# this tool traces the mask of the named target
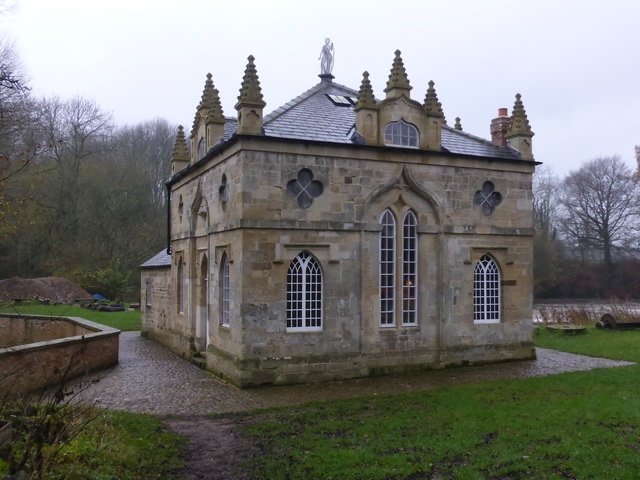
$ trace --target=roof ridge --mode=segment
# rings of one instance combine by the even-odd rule
[[[276,119],[286,112],[309,98],[314,94],[324,89],[329,89],[330,87],[334,87],[345,90],[357,98],[358,93],[357,91],[343,85],[333,82],[320,82],[304,92],[271,112],[264,117],[264,125]]]

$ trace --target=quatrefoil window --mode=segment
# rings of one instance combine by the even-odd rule
[[[490,181],[485,181],[481,190],[479,190],[475,193],[473,203],[477,205],[481,206],[482,210],[485,215],[491,215],[492,211],[502,202],[502,194],[496,191],[494,184]]]
[[[304,168],[298,172],[297,179],[290,180],[287,184],[287,190],[294,195],[295,195],[299,205],[303,208],[308,208],[312,203],[314,198],[318,197],[323,193],[324,187],[320,181],[314,179],[313,173],[310,169]]]

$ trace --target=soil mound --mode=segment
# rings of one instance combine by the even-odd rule
[[[18,277],[14,277],[0,281],[0,301],[25,300],[46,300],[57,303],[63,303],[67,304],[74,303],[80,299],[87,299],[91,298],[91,294],[72,282],[66,279],[57,277],[47,277],[31,279],[27,279]]]

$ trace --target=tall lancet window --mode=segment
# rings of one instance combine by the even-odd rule
[[[496,323],[500,322],[501,301],[501,275],[497,262],[490,256],[485,254],[479,260],[474,269],[474,323]]]
[[[396,270],[395,266],[396,260],[396,221],[394,216],[390,210],[385,210],[382,215],[380,221],[382,228],[379,241],[380,295],[380,325],[385,326],[395,324],[395,308],[396,286],[395,278]]]
[[[322,296],[323,286],[323,277],[321,268],[315,257],[304,250],[290,264],[287,275],[287,330],[322,330],[322,320],[323,300]]]

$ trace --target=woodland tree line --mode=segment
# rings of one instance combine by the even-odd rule
[[[559,180],[548,167],[539,167],[534,177],[534,205],[535,225],[534,266],[535,298],[586,298],[619,299],[640,298],[640,184],[637,171],[630,168],[617,156],[596,158],[583,164],[581,168]],[[636,157],[640,165],[640,145],[636,150]]]
[[[164,184],[170,175],[170,160],[177,128],[160,119],[129,126],[116,126],[110,115],[88,99],[33,98],[19,70],[18,62],[10,45],[0,44],[0,279],[14,276],[33,277],[54,275],[69,278],[87,289],[111,296],[135,298],[139,287],[138,266],[166,246],[166,192]]]
[[[176,128],[165,120],[159,119],[130,126],[115,126],[110,115],[88,99],[33,98],[19,68],[19,63],[10,44],[0,42],[0,279],[14,276],[33,277],[54,275],[69,278],[90,291],[101,293],[112,298],[123,297],[133,300],[139,296],[139,265],[166,246],[166,192],[164,184],[168,179]],[[615,156],[593,159],[561,180],[547,166],[539,167],[533,179],[535,228],[534,267],[535,296],[539,298],[640,298],[640,245],[637,238],[640,225],[640,184],[636,173]],[[635,148],[640,162],[640,147]]]

